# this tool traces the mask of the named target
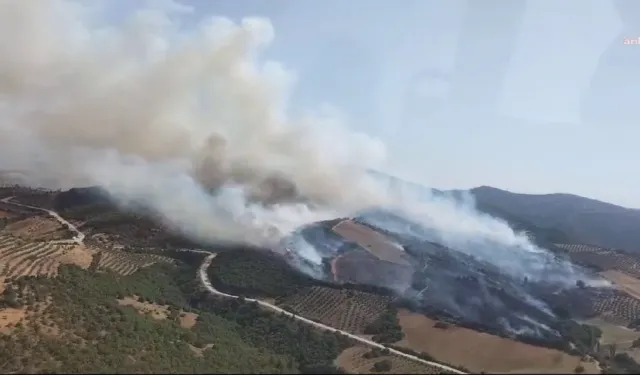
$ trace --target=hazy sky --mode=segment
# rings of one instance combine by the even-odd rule
[[[632,0],[621,14],[629,19],[624,23],[613,0],[403,0],[397,1],[365,0],[195,0],[182,2],[196,7],[196,18],[217,14],[239,19],[244,16],[266,15],[275,27],[275,41],[267,55],[298,73],[295,108],[314,108],[326,102],[339,108],[349,119],[350,127],[384,139],[389,151],[388,172],[436,188],[463,188],[486,185],[528,193],[568,192],[640,208],[640,106],[634,105],[640,98],[640,45],[624,45],[624,38],[639,40],[640,26],[640,0]]]

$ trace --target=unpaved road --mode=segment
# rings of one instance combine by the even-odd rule
[[[17,206],[24,207],[40,211],[45,212],[54,218],[63,225],[67,227],[71,231],[76,234],[71,241],[82,245],[85,235],[72,224],[60,216],[57,212],[38,207],[15,202],[11,200],[15,197],[11,196],[6,198],[1,199],[2,202]]]
[[[280,313],[317,328],[323,330],[342,334],[354,340],[371,347],[382,349],[387,349],[390,353],[446,371],[458,374],[466,374],[466,373],[448,366],[426,360],[394,349],[364,338],[303,317],[289,312],[275,305],[257,299],[245,298],[245,301],[254,302],[275,312]],[[183,249],[179,251],[185,251],[204,254],[208,254],[199,268],[198,275],[200,281],[207,290],[212,294],[227,298],[238,299],[242,297],[221,292],[213,287],[206,272],[217,254],[195,249]],[[11,201],[13,197],[9,197],[1,200],[2,202],[45,212],[49,214],[76,234],[72,240],[81,245],[86,235],[54,211]]]
[[[387,349],[392,353],[409,359],[418,362],[437,368],[444,371],[449,371],[458,374],[465,374],[465,372],[437,363],[425,360],[420,358],[385,346],[376,342],[364,338],[308,319],[298,315],[293,314],[279,307],[264,301],[249,298],[245,298],[245,301],[254,302],[264,307],[283,314],[320,329],[336,333],[340,333],[352,339],[368,346],[383,349]],[[217,254],[213,253],[207,253],[209,254],[205,259],[199,269],[199,278],[201,282],[210,293],[220,296],[236,299],[241,297],[221,292],[215,289],[210,282],[206,271]],[[194,250],[201,253],[207,252]]]

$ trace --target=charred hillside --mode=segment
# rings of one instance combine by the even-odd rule
[[[424,314],[439,321],[439,326],[446,327],[455,325],[500,336],[513,338],[526,343],[558,349],[574,354],[588,352],[591,328],[573,322],[570,318],[574,311],[560,299],[556,301],[553,310],[562,311],[562,315],[552,311],[542,300],[544,293],[554,295],[553,285],[542,285],[523,280],[513,280],[490,265],[481,264],[474,259],[437,244],[423,244],[406,250],[414,258],[413,275],[413,284],[402,293],[382,285],[375,280],[369,282],[357,277],[358,264],[350,265],[346,262],[340,272],[352,272],[346,279],[338,282],[329,279],[331,267],[324,268],[326,278],[311,277],[288,259],[275,252],[252,249],[236,249],[219,254],[209,272],[211,280],[218,289],[231,293],[259,298],[272,298],[277,304],[289,309],[305,296],[314,296],[322,291],[328,295],[351,295],[356,291],[388,297],[393,308],[401,307]],[[371,257],[367,265],[368,275],[378,275],[378,266]],[[363,254],[366,250],[350,249],[335,255],[339,258],[354,253]],[[291,310],[306,316],[309,311]],[[325,259],[325,267],[335,257]]]
[[[567,314],[557,315],[556,311],[572,311],[572,315],[589,316],[589,309],[572,309],[561,299],[555,298],[560,291],[564,295],[573,293],[577,286],[537,280],[529,280],[525,277],[518,278],[506,273],[494,265],[470,255],[431,241],[422,240],[414,236],[405,236],[366,221],[367,215],[382,213],[386,222],[394,222],[404,227],[413,227],[412,233],[429,233],[428,229],[408,221],[393,213],[376,211],[367,213],[355,219],[320,223],[305,229],[307,233],[315,233],[304,238],[315,247],[321,248],[325,264],[324,273],[333,272],[334,282],[369,285],[374,287],[393,290],[401,305],[434,318],[481,331],[502,336],[511,337],[537,344],[567,350],[568,346],[563,338],[566,334]],[[408,261],[408,265],[395,264],[389,259],[376,258],[376,246],[373,239],[349,238],[349,234],[335,229],[348,220],[384,235],[391,242],[402,246],[397,251],[399,256]],[[557,266],[551,262],[564,262],[559,258],[550,258],[550,272],[555,272]],[[364,235],[364,231],[357,230],[356,237]],[[581,305],[591,304],[588,298]],[[326,255],[333,248],[333,256]],[[325,267],[329,262],[333,267]]]

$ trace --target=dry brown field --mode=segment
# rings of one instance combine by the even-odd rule
[[[404,257],[404,250],[398,247],[383,235],[377,232],[372,229],[351,220],[344,220],[333,227],[333,231],[348,240],[356,243],[371,253],[379,259],[385,261],[398,264],[407,265],[408,261]]]
[[[482,371],[496,373],[523,372],[548,373],[572,373],[578,365],[582,365],[588,373],[599,373],[597,364],[589,362],[582,362],[580,358],[555,350],[535,346],[465,328],[452,326],[446,329],[434,327],[435,321],[423,315],[413,313],[400,308],[398,317],[406,337],[398,345],[412,349],[418,352],[425,352],[442,361],[462,366],[474,372]]]

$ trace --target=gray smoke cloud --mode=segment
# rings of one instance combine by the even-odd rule
[[[26,183],[51,188],[66,188],[81,185],[101,185],[123,202],[136,201],[152,208],[172,224],[204,240],[249,242],[258,245],[270,244],[300,225],[355,210],[365,201],[374,202],[373,197],[355,197],[364,181],[359,163],[369,163],[385,155],[381,142],[347,131],[336,115],[327,110],[295,118],[287,115],[287,102],[295,76],[278,63],[260,60],[260,54],[275,36],[268,19],[247,18],[238,23],[219,17],[210,17],[188,31],[180,22],[180,14],[189,9],[172,3],[156,3],[135,13],[119,26],[101,25],[95,21],[99,9],[80,2],[47,0],[37,3],[7,0],[0,3],[0,96],[2,168],[22,171]],[[306,202],[295,201],[295,197],[306,197]]]
[[[517,274],[523,271],[536,277],[536,264],[545,252],[531,244],[525,236],[513,232],[505,223],[476,213],[470,204],[455,204],[445,199],[419,197],[403,188],[386,186],[366,172],[385,161],[385,148],[381,141],[348,130],[336,112],[327,107],[298,116],[289,115],[288,103],[297,77],[280,64],[260,58],[276,35],[268,19],[246,18],[238,23],[223,17],[208,17],[196,25],[183,24],[180,17],[191,9],[172,2],[157,2],[135,12],[120,24],[102,24],[100,3],[57,0],[5,0],[0,3],[0,168],[23,171],[23,183],[56,189],[100,184],[122,203],[135,202],[155,211],[163,220],[191,236],[208,242],[239,242],[272,247],[301,226],[321,220],[352,215],[372,206],[397,209],[421,224],[447,245],[472,254]],[[569,283],[578,272],[566,264],[553,274]],[[312,263],[320,260],[307,243],[300,253]]]

